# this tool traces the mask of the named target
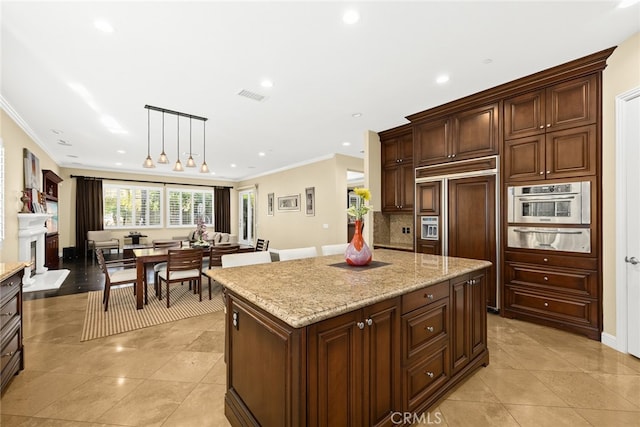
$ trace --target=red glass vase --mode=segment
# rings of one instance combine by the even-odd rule
[[[360,266],[368,265],[372,259],[372,252],[364,240],[362,234],[362,220],[355,220],[355,233],[345,252],[345,260],[349,265]]]

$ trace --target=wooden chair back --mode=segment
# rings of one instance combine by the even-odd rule
[[[155,249],[162,248],[181,248],[182,246],[182,241],[178,240],[155,240],[152,242],[154,250]]]
[[[171,272],[174,271],[178,272],[183,271],[193,270],[197,269],[200,275],[203,255],[202,249],[198,248],[188,249],[169,249],[168,253],[167,268],[167,277],[171,280]]]
[[[257,239],[255,249],[255,251],[267,251],[268,249],[269,244],[269,240],[261,239]]]
[[[222,246],[211,246],[209,253],[209,270],[213,267],[222,267],[222,256],[228,254],[236,253],[239,249],[239,245],[224,245]]]

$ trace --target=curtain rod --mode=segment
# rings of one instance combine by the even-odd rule
[[[232,186],[220,186],[216,185],[194,184],[189,184],[169,182],[158,181],[144,180],[139,180],[120,178],[115,178],[93,177],[75,175],[71,175],[70,178],[82,178],[92,180],[103,180],[118,181],[129,182],[148,183],[168,185],[174,185],[191,186],[213,188],[231,188],[229,189],[235,188]]]

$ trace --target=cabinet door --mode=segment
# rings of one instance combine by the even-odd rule
[[[596,123],[597,107],[597,84],[598,78],[596,74],[551,86],[546,89],[546,97],[547,101],[546,110],[546,120],[545,127],[548,132]]]
[[[401,352],[399,298],[385,301],[363,309],[363,318],[365,323],[364,338],[365,336],[364,349],[364,380],[363,389],[367,398],[364,403],[369,407],[365,412],[365,419],[362,425],[373,426],[392,425],[390,418],[391,413],[401,407],[400,370],[400,362]],[[345,424],[331,424],[335,425],[347,425]]]
[[[484,283],[487,287],[486,293],[487,297],[486,305],[497,308],[496,275],[496,243],[495,176],[480,176],[449,181],[448,205],[449,209],[449,256],[486,260],[491,261],[492,265],[488,270],[486,282]]]
[[[413,137],[412,132],[408,134],[398,138],[397,142],[398,146],[397,150],[398,154],[398,159],[404,162],[410,161],[413,157]]]
[[[538,90],[504,100],[504,139],[510,139],[524,137],[544,133],[545,109],[545,94],[544,90]]]
[[[397,165],[399,157],[398,146],[398,140],[394,138],[386,141],[381,141],[381,158],[382,166],[385,167],[393,166]]]
[[[449,156],[450,154],[450,126],[448,118],[417,124],[413,127],[414,141],[414,164],[416,167],[446,162],[450,160]]]
[[[487,277],[484,271],[479,271],[470,274],[470,288],[471,296],[470,313],[469,317],[470,325],[469,329],[470,333],[470,344],[471,360],[485,350],[487,342],[486,309],[486,304],[483,302],[486,298],[486,290],[493,288],[495,292],[495,286],[488,286]]]
[[[400,176],[399,177],[399,186],[397,190],[399,195],[399,208],[403,211],[413,212],[414,207],[415,187],[415,171],[412,162],[408,164],[404,164],[398,167]]]
[[[417,191],[418,215],[440,215],[440,182],[429,182],[427,183],[422,183],[417,185]]]
[[[451,304],[450,304],[452,315],[451,331],[452,341],[451,349],[452,361],[452,370],[451,374],[454,375],[471,361],[471,353],[469,336],[470,318],[471,293],[469,289],[468,279],[468,275],[464,275],[451,280]]]
[[[458,160],[497,154],[498,150],[498,103],[476,108],[455,115],[452,120],[453,124],[452,143],[450,156],[450,160]]]
[[[354,426],[365,425],[363,418],[363,345],[364,331],[358,328],[357,323],[362,321],[361,309],[311,325],[308,329],[309,369],[308,400],[308,421],[310,426]]]
[[[382,212],[393,212],[399,210],[399,204],[397,198],[397,189],[399,185],[400,176],[399,178],[400,169],[396,166],[388,168],[383,168],[381,180],[382,180]]]
[[[587,175],[595,175],[597,170],[596,159],[596,125],[587,126],[548,133],[546,136],[546,178],[550,179],[554,178],[581,177]]]
[[[540,180],[545,178],[545,136],[543,134],[519,139],[505,141],[504,154],[504,173],[506,182],[515,181],[523,181]]]
[[[417,246],[417,252],[426,254],[435,255],[441,255],[441,248],[440,241],[420,240],[418,240]]]
[[[47,235],[45,239],[45,266],[50,269],[59,269],[59,236],[56,232],[55,234]]]

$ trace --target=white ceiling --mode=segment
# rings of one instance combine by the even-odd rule
[[[168,164],[149,170],[141,167],[147,151],[147,104],[210,118],[206,127],[206,158],[215,179],[237,180],[340,153],[362,157],[365,130],[380,131],[406,123],[405,116],[619,44],[640,29],[639,4],[621,9],[616,1],[558,2],[266,2],[23,2],[1,1],[1,103],[60,166],[176,176]],[[165,144],[170,160],[176,161],[176,116],[165,116]],[[152,113],[151,118],[151,155],[157,161],[161,143],[161,113]],[[193,121],[192,149],[199,164],[202,160],[202,121]],[[180,152],[189,152],[189,120],[180,122]],[[342,15],[349,7],[358,10],[361,20],[354,25],[343,24]],[[242,88],[267,97],[261,103],[236,95]],[[108,20],[115,32],[108,34],[94,28],[96,19]],[[102,117],[111,117],[124,133],[112,133]],[[442,73],[450,74],[450,81],[442,86],[434,81]],[[265,77],[275,84],[270,90],[259,85]],[[195,168],[182,173],[202,177]]]

